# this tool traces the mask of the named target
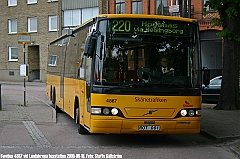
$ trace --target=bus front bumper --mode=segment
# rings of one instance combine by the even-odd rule
[[[185,120],[181,119],[182,120],[171,119],[166,120],[152,119],[128,119],[120,120],[116,119],[114,120],[92,119],[90,130],[90,133],[94,133],[115,134],[195,134],[200,132],[200,118],[191,118],[191,121],[189,118]],[[154,130],[150,129],[152,128],[156,129]],[[141,128],[145,128],[144,130]],[[148,123],[150,124],[145,124]]]

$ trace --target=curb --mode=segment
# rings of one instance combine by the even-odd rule
[[[201,129],[200,132],[200,134],[211,139],[215,142],[217,143],[221,143],[234,140],[240,139],[240,136],[230,137],[217,137],[208,131]],[[235,146],[231,146],[229,147],[231,152],[235,154],[239,159],[240,157],[240,146],[239,148]]]
[[[206,130],[202,129],[200,130],[200,134],[202,134],[202,135],[207,137],[213,140],[217,143],[227,142],[230,141],[240,139],[240,136],[232,136],[218,137],[215,135],[214,135],[210,132]]]
[[[47,105],[47,106],[51,108],[52,112],[52,121],[55,123],[57,123],[56,114],[56,110],[50,105],[41,99],[36,97],[33,97],[40,101]]]
[[[239,159],[240,157],[240,149],[235,146],[231,146],[233,147],[230,147],[231,152],[233,152]]]

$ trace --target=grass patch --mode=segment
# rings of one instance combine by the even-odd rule
[[[28,105],[28,99],[26,102],[26,108]],[[19,103],[18,106],[24,106],[24,105]]]
[[[23,104],[18,104],[18,106],[23,106]]]

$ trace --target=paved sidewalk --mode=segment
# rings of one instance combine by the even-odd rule
[[[2,94],[2,109],[0,112],[0,122],[3,121],[33,121],[37,123],[52,122],[56,122],[56,114],[54,109],[49,105],[40,99],[32,96],[26,96],[26,106],[23,106],[23,104],[21,104],[23,100],[23,96],[21,95],[13,94],[15,95]]]
[[[234,152],[240,159],[240,110],[234,111],[219,110],[215,110],[212,108],[216,105],[214,104],[204,104],[206,103],[202,104],[202,108],[201,129],[201,133],[210,137],[216,141],[217,142],[219,142],[234,141],[230,148],[232,152]]]
[[[1,84],[1,86],[6,85],[11,85],[13,89],[5,90],[1,89],[1,100],[0,123],[0,131],[1,135],[0,140],[0,147],[4,149],[6,146],[4,145],[10,145],[11,148],[26,147],[51,147],[50,143],[39,129],[37,125],[41,124],[50,123],[56,123],[56,113],[54,109],[47,103],[31,94],[27,94],[26,99],[26,106],[23,106],[23,91],[19,91],[14,88],[24,85],[22,83],[18,83],[14,82],[15,83],[7,83]],[[45,87],[45,84],[41,83],[37,83],[27,83],[27,85],[32,85],[36,86],[36,89]]]
[[[38,124],[49,122],[56,122],[56,113],[54,109],[47,103],[38,98],[28,95],[26,100],[27,102],[27,106],[23,106],[21,105],[23,98],[23,96],[19,94],[2,94],[1,98],[2,100],[2,110],[0,111],[0,133],[6,133],[6,137],[7,136],[13,137],[10,139],[4,139],[0,138],[0,143],[4,144],[14,139],[14,142],[18,141],[20,137],[22,142],[23,138],[26,143],[19,142],[18,145],[36,145],[44,147],[52,146],[41,133],[36,126],[35,123]],[[235,141],[230,145],[231,152],[234,152],[240,159],[240,110],[234,111],[212,110],[215,105],[211,104],[202,104],[201,133],[213,139],[217,142]],[[15,133],[16,129],[26,134],[30,134],[34,141],[29,140],[29,136],[20,136],[16,131]],[[44,85],[36,82],[34,83],[26,83],[29,85]],[[23,84],[21,83],[9,83],[12,84]],[[1,129],[3,127],[8,129]]]

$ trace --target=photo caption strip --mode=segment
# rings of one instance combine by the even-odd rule
[[[0,158],[16,158],[21,159],[26,158],[30,159],[41,158],[47,159],[52,158],[73,158],[71,159],[78,158],[86,158],[90,159],[103,158],[113,159],[118,158],[122,158],[123,156],[119,154],[48,154],[44,155],[40,154],[0,154]]]

